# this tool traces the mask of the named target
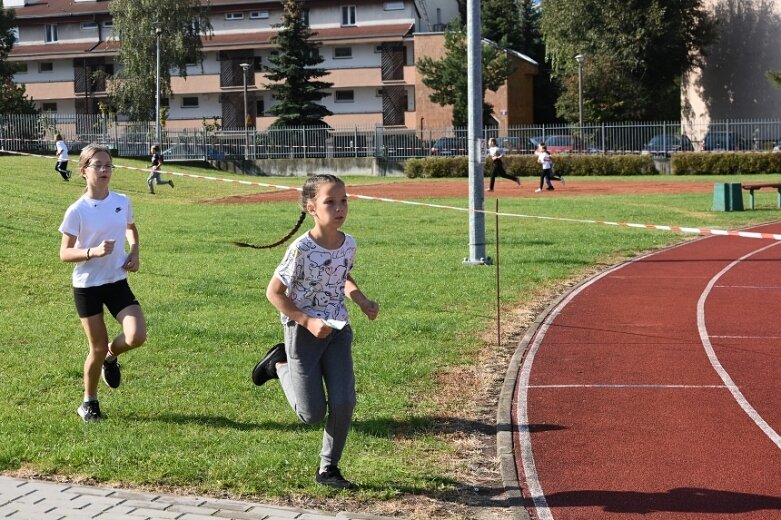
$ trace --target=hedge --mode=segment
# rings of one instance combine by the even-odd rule
[[[672,154],[671,163],[672,173],[676,175],[719,175],[781,173],[781,153],[763,152],[685,152]],[[658,174],[651,155],[643,155],[555,154],[553,158],[556,173],[567,176],[608,176],[653,175]],[[409,159],[404,163],[404,171],[408,178],[429,178],[468,177],[468,159],[465,155],[455,157],[433,157]],[[503,160],[505,169],[509,174],[526,177],[539,175],[541,168],[534,155],[508,155]],[[493,163],[489,158],[484,165],[485,177],[489,176]]]

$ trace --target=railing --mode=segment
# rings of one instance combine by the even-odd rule
[[[375,157],[398,160],[414,157],[464,155],[468,153],[466,128],[414,129],[365,125],[339,128],[321,127],[272,129],[264,130],[238,128],[230,130],[208,131],[204,128],[178,129],[163,129],[160,145],[164,156],[170,160],[222,160],[292,158],[344,158]],[[517,126],[502,132],[495,128],[485,128],[481,137],[485,140],[493,138],[511,154],[532,154],[540,143],[545,143],[552,153],[648,154],[667,156],[679,151],[713,151],[717,150],[768,151],[778,146],[781,135],[781,120],[723,120],[704,123],[672,121],[668,122],[626,122],[579,125],[560,124]],[[155,122],[130,122],[112,114],[94,115],[64,115],[47,113],[39,115],[0,115],[0,149],[27,152],[54,153],[54,134],[60,132],[74,153],[91,142],[107,145],[117,156],[147,156],[155,138]]]

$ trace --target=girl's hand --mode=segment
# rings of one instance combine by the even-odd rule
[[[139,256],[137,251],[131,251],[122,267],[126,270],[130,272],[137,272],[140,266]]]
[[[364,299],[359,306],[364,314],[371,320],[375,320],[378,314],[379,310],[379,304],[376,302],[368,299]]]
[[[326,338],[330,334],[333,329],[325,324],[323,320],[319,318],[308,318],[304,326],[311,334],[317,338],[322,339]]]
[[[98,246],[90,249],[90,257],[102,257],[110,255],[114,251],[115,241],[113,240],[105,240]]]

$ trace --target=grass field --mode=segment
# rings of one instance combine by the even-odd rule
[[[258,389],[250,381],[251,368],[272,344],[282,340],[278,314],[264,298],[265,287],[285,248],[261,251],[234,248],[230,241],[272,242],[288,232],[299,212],[292,202],[238,205],[213,203],[219,197],[263,191],[258,187],[176,177],[176,189],[160,186],[156,196],[148,195],[143,172],[118,169],[111,189],[131,196],[141,237],[141,270],[129,280],[147,315],[149,338],[145,346],[123,357],[123,385],[116,391],[100,385],[101,406],[108,419],[98,424],[83,424],[74,411],[82,396],[82,364],[88,347],[72,303],[69,265],[59,261],[59,226],[66,207],[80,196],[84,183],[77,177],[65,184],[53,170],[54,160],[2,156],[0,164],[0,471],[22,471],[138,486],[181,488],[193,492],[268,500],[328,499],[370,503],[411,495],[439,496],[463,485],[452,462],[464,457],[436,425],[471,416],[474,396],[443,391],[443,380],[494,347],[489,340],[495,317],[495,268],[461,264],[468,252],[467,213],[370,201],[353,200],[345,229],[359,244],[354,275],[367,295],[381,303],[380,317],[371,323],[351,304],[359,404],[341,468],[363,487],[354,497],[332,492],[313,484],[323,430],[298,423],[275,380]],[[601,265],[682,240],[681,234],[501,217],[501,299],[504,310],[531,304],[548,287],[577,278]],[[732,228],[778,218],[775,209],[728,213],[710,212],[710,194],[567,197],[502,200],[502,212],[646,223]],[[494,255],[494,218],[486,217],[488,253]],[[273,183],[300,186],[303,179],[274,179]],[[348,187],[378,179],[347,178]],[[466,207],[465,199],[433,201]],[[169,169],[237,177],[182,167]],[[142,162],[119,159],[115,163],[142,166]]]

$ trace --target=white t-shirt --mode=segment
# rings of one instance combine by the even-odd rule
[[[67,144],[62,140],[60,140],[55,142],[57,157],[58,161],[69,161],[68,149]]]
[[[311,317],[349,322],[346,303],[345,286],[347,278],[353,267],[356,248],[356,244],[353,238],[345,232],[343,244],[337,249],[331,250],[319,246],[307,233],[298,238],[289,246],[283,259],[275,271],[275,275],[287,288],[286,294],[302,312]],[[281,319],[283,324],[289,322],[290,318],[282,314]]]
[[[504,154],[504,150],[502,148],[495,146],[491,147],[490,147],[488,151],[489,155],[492,159],[499,159],[503,158]]]
[[[127,271],[122,268],[127,258],[125,243],[127,226],[134,223],[134,217],[129,198],[125,195],[111,192],[104,200],[95,200],[83,195],[67,209],[59,231],[76,237],[75,248],[90,248],[99,246],[104,240],[115,240],[115,248],[111,254],[103,257],[93,257],[89,260],[76,263],[71,280],[74,287],[93,287],[115,282],[127,278]]]
[[[553,164],[551,156],[547,151],[539,152],[537,160],[541,163],[544,170],[551,169]]]

